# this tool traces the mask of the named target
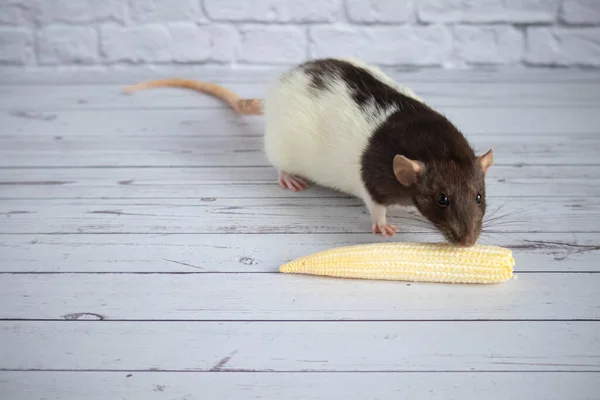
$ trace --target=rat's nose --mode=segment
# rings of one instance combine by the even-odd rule
[[[459,243],[461,246],[466,247],[470,247],[474,245],[476,241],[475,235],[473,233],[469,233],[465,235],[464,235]]]

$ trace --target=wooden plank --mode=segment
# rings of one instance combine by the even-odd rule
[[[207,137],[199,138],[181,137],[177,138],[157,137],[115,137],[111,138],[94,136],[74,136],[57,138],[24,136],[0,139],[0,167],[81,167],[104,166],[175,166],[179,167],[202,166],[268,166],[269,164],[263,149],[263,139],[259,137]],[[496,165],[562,165],[593,164],[598,162],[597,157],[600,150],[600,135],[572,133],[545,137],[542,141],[538,136],[505,135],[497,136],[486,135],[470,136],[470,140],[478,153],[482,154],[493,147]]]
[[[38,372],[0,372],[0,391],[9,399],[26,399],[59,398],[63,400],[104,400],[108,397],[115,399],[139,399],[162,398],[166,396],[171,399],[195,399],[197,392],[212,400],[247,400],[251,399],[274,400],[316,400],[341,398],[351,400],[378,399],[382,400],[403,398],[440,400],[455,399],[473,400],[477,399],[496,400],[516,399],[573,400],[594,400],[600,390],[600,373],[594,372],[561,373],[551,372],[473,372],[426,373],[421,372],[401,373],[328,373],[324,372],[260,373],[217,372],[195,373],[149,372]]]
[[[224,103],[214,97],[193,91],[176,88],[163,88],[135,93],[131,96],[123,93],[124,85],[45,86],[31,86],[16,85],[12,86],[0,86],[0,109],[68,110],[77,109],[129,109],[162,108],[208,108],[221,107]],[[429,104],[435,108],[445,106],[511,108],[517,106],[530,108],[576,106],[591,107],[600,105],[600,84],[587,83],[564,83],[560,85],[553,83],[506,83],[501,85],[484,83],[443,83],[401,82],[413,90]],[[264,83],[232,83],[225,86],[245,98],[263,98],[268,84]]]
[[[254,235],[239,235],[233,234],[209,235],[0,235],[0,272],[50,272],[54,273],[73,272],[157,272],[174,273],[185,272],[242,273],[275,272],[278,266],[289,260],[331,248],[350,245],[383,242],[382,238],[369,234]],[[501,235],[483,234],[479,243],[499,245],[510,248],[516,260],[515,271],[584,272],[599,272],[600,235],[596,233],[513,233]],[[395,240],[402,241],[434,241],[438,235],[400,232]]]
[[[370,219],[361,200],[344,198],[229,199],[202,198],[198,199],[177,199],[69,200],[59,199],[50,201],[30,200],[3,200],[0,204],[0,216],[4,216],[4,222],[0,228],[1,234],[82,233],[126,233],[149,234],[185,233],[191,234],[248,233],[369,233],[371,228]],[[540,198],[524,197],[507,199],[500,198],[490,199],[490,209],[503,207],[497,214],[506,215],[503,219],[491,222],[486,232],[598,232],[600,225],[600,199],[596,197],[572,197]],[[389,219],[405,232],[435,232],[430,225],[422,220],[416,209],[410,207],[402,210],[390,210]]]
[[[224,83],[239,83],[268,82],[280,73],[289,69],[293,65],[271,66],[267,67],[250,65],[239,65],[233,67],[229,65],[150,65],[74,66],[42,67],[0,66],[0,84],[9,85],[19,84],[52,85],[128,84],[142,80],[176,77],[180,77],[209,80]],[[419,69],[389,66],[380,66],[383,70],[400,81],[415,82],[476,82],[501,84],[519,82],[542,82],[558,84],[565,82],[585,82],[600,83],[600,72],[593,70],[571,69],[519,69],[514,67],[455,69],[432,68]]]
[[[3,274],[0,283],[0,319],[21,319],[34,320],[73,319],[80,314],[101,317],[106,320],[468,320],[589,319],[600,320],[599,274],[580,273],[520,274],[518,279],[496,285],[461,285],[344,279],[274,273],[268,274],[35,274]],[[277,271],[277,265],[272,265],[270,270]]]
[[[178,322],[138,322],[99,323],[94,321],[82,322],[6,322],[0,322],[0,339],[3,344],[0,369],[59,369],[136,371],[140,370],[183,371],[230,371],[234,372],[275,371],[534,371],[600,371],[600,342],[597,335],[598,322],[347,322]]]
[[[209,136],[228,137],[235,136],[262,135],[264,124],[264,116],[240,116],[225,107],[217,109],[123,110],[80,110],[58,111],[24,110],[0,111],[0,136],[10,136],[37,135],[46,137],[91,136],[115,137],[140,136],[147,138],[164,135],[172,140],[181,136]],[[599,134],[600,118],[597,108],[569,107],[549,110],[543,109],[504,108],[440,107],[442,112],[469,136],[482,134],[493,135],[520,135],[520,139],[533,135],[542,135],[545,139],[548,135],[580,133]]]
[[[307,190],[297,193],[280,189],[277,183],[277,171],[271,167],[230,168],[208,167],[204,168],[155,168],[43,169],[5,169],[0,172],[0,198],[153,198],[246,197],[334,197],[345,196],[339,192],[312,185]],[[581,196],[600,196],[600,168],[587,166],[507,166],[497,165],[489,170],[486,184],[488,197],[505,196],[562,196],[570,194]]]

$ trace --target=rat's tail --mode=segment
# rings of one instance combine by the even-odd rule
[[[263,115],[262,103],[262,99],[244,99],[232,91],[224,87],[215,84],[187,79],[180,79],[174,78],[172,79],[164,79],[145,82],[129,86],[124,89],[127,94],[137,90],[159,87],[175,87],[192,89],[215,96],[225,101],[237,112],[244,115]]]

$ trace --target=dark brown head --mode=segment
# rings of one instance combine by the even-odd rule
[[[475,157],[470,160],[461,161],[449,160],[436,160],[426,164],[406,158],[402,155],[395,155],[393,162],[393,168],[396,179],[404,186],[412,189],[414,203],[423,216],[436,226],[449,242],[466,247],[474,245],[478,239],[482,229],[482,223],[486,207],[485,176],[489,168],[493,163],[493,153],[490,149],[485,155]]]

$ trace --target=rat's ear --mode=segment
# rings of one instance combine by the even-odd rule
[[[405,186],[411,186],[417,182],[418,177],[422,174],[424,167],[421,162],[411,160],[401,155],[395,155],[393,162],[393,169],[395,176],[400,183]]]
[[[483,155],[477,157],[478,162],[479,162],[484,174],[486,174],[488,169],[493,165],[493,150],[491,149]]]

